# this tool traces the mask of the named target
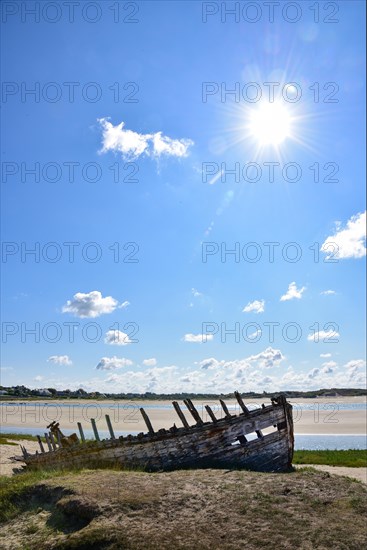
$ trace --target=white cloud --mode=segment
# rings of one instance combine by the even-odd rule
[[[320,372],[318,368],[314,368],[307,374],[308,378],[312,379],[316,378],[319,374],[319,372]]]
[[[187,156],[189,147],[195,143],[189,139],[173,139],[164,135],[160,131],[153,134],[140,134],[134,131],[125,129],[125,123],[123,122],[115,126],[106,118],[97,119],[102,127],[102,147],[101,152],[104,153],[108,151],[120,152],[123,158],[129,160],[136,159],[142,155],[158,158],[164,155],[178,158]]]
[[[194,297],[199,297],[203,295],[203,294],[198,291],[197,289],[193,288],[192,287],[191,292]]]
[[[121,309],[124,309],[130,305],[130,302],[129,301],[125,301],[118,306],[120,310]]]
[[[158,393],[171,393],[185,391],[197,393],[230,393],[237,389],[244,392],[249,391],[262,392],[266,386],[266,391],[307,390],[326,388],[365,388],[366,382],[365,360],[361,359],[350,360],[340,367],[325,366],[304,370],[283,364],[285,358],[280,350],[269,348],[251,356],[230,360],[221,360],[211,357],[196,363],[193,369],[184,369],[173,366],[136,368],[128,370],[122,367],[130,367],[133,362],[128,359],[113,357],[102,358],[97,367],[101,372],[85,380],[56,379],[48,378],[41,383],[46,387],[77,389],[81,387],[87,391],[114,392],[132,392],[143,393],[147,391]],[[282,365],[276,372],[269,370],[269,366],[277,366],[281,361]]]
[[[285,359],[281,351],[270,347],[263,351],[256,355],[253,355],[248,358],[248,362],[258,362],[260,367],[269,368],[276,366],[278,366],[281,361]]]
[[[219,366],[224,364],[224,362],[221,362],[214,358],[208,358],[199,362],[200,368],[205,370],[209,370],[217,368]]]
[[[105,343],[111,345],[124,346],[129,344],[132,343],[132,342],[127,334],[121,331],[117,330],[110,330],[106,332],[104,340]]]
[[[337,365],[338,364],[334,361],[327,361],[329,362],[325,362],[321,365],[325,368],[329,368],[334,369]]]
[[[295,282],[291,282],[288,287],[287,293],[282,296],[281,295],[280,301],[287,301],[293,299],[301,299],[303,293],[306,289],[306,287],[303,287],[299,289],[298,290]]]
[[[251,312],[260,313],[264,312],[265,306],[265,300],[256,300],[252,302],[250,302],[244,307],[243,312]]]
[[[37,382],[44,380],[44,377],[40,375],[36,375],[38,376],[35,376],[33,380]]]
[[[212,334],[197,334],[197,335],[190,333],[184,335],[183,339],[185,342],[196,343],[205,343],[214,339]]]
[[[344,367],[348,369],[359,368],[357,369],[361,368],[361,369],[365,368],[366,364],[365,360],[359,359],[357,360],[352,360],[345,364]]]
[[[57,365],[61,365],[68,366],[72,365],[72,362],[68,355],[53,355],[48,358],[47,361]]]
[[[157,362],[158,361],[154,358],[150,358],[142,361],[142,364],[145,366],[152,367],[156,366]]]
[[[322,330],[308,335],[307,338],[308,341],[320,342],[321,341],[325,342],[334,343],[338,342],[338,337],[339,339],[340,335],[338,332],[332,330],[326,331]]]
[[[327,290],[323,291],[319,294],[324,295],[332,295],[336,294],[336,291],[332,290]]]
[[[329,358],[331,357],[331,353],[323,353],[319,355],[321,356],[319,357],[324,358]]]
[[[101,292],[97,291],[92,291],[89,293],[76,293],[71,301],[69,299],[62,309],[62,313],[70,313],[79,318],[96,318],[103,314],[112,313],[118,306],[118,301],[112,297],[108,296],[103,298]]]
[[[113,370],[122,368],[128,366],[130,366],[134,363],[130,360],[125,358],[119,358],[115,356],[111,357],[103,357],[99,362],[96,367],[97,370]]]
[[[365,212],[356,214],[348,220],[344,229],[338,221],[336,224],[336,229],[334,234],[328,237],[322,245],[320,250],[326,254],[328,259],[363,258],[366,254],[366,210]]]

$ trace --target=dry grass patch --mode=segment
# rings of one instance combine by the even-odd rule
[[[243,546],[248,550],[277,548],[308,550],[359,550],[367,544],[364,516],[367,512],[367,490],[360,482],[320,472],[305,470],[284,474],[265,474],[241,471],[207,470],[180,471],[154,474],[105,470],[88,470],[79,473],[67,474],[39,481],[33,488],[33,506],[24,506],[17,517],[2,525],[4,549],[40,550],[95,549],[122,550],[167,550],[172,548],[190,550],[236,550]],[[42,493],[49,496],[43,504],[39,497]]]

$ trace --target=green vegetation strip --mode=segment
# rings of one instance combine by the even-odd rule
[[[367,467],[367,450],[298,450],[294,452],[293,464],[307,464],[351,467]]]
[[[14,441],[22,440],[37,441],[37,437],[32,435],[26,434],[3,433],[0,433],[0,446],[1,444],[12,445],[18,445]],[[45,442],[45,438],[41,437],[42,441]]]

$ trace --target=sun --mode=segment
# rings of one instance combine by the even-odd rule
[[[291,130],[292,122],[290,114],[284,106],[278,102],[260,104],[249,113],[248,126],[249,135],[255,139],[260,146],[272,146],[277,147],[289,137],[291,137]]]

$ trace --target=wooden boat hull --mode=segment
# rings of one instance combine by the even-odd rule
[[[171,470],[183,468],[240,468],[266,472],[285,471],[291,467],[293,452],[293,432],[292,407],[283,397],[268,407],[249,412],[243,404],[244,412],[238,415],[230,415],[227,408],[226,418],[204,423],[196,412],[190,411],[197,420],[197,425],[154,432],[106,440],[77,443],[70,447],[59,446],[50,451],[33,454],[24,453],[24,461],[29,468],[34,469],[47,468],[116,466],[117,464],[124,468],[136,468],[152,471]],[[270,428],[274,431],[263,435],[262,430]],[[257,434],[254,439],[249,440],[249,434]]]

